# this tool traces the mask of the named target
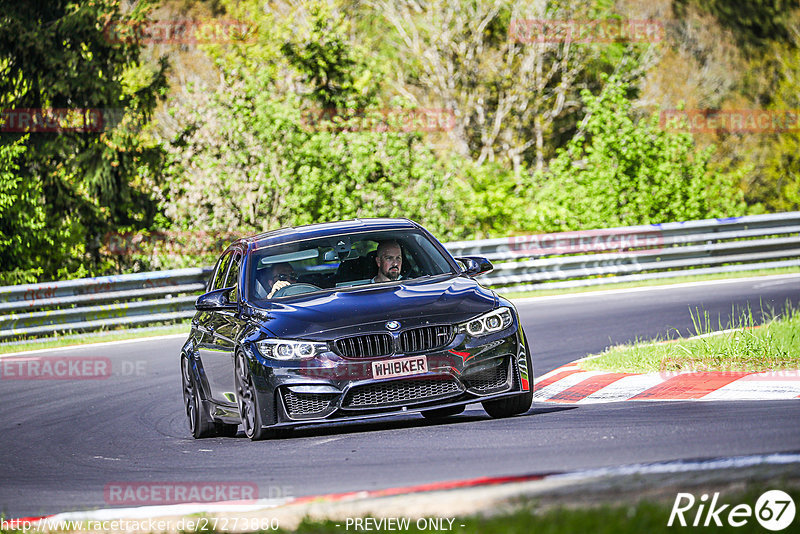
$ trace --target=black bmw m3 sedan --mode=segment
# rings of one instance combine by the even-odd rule
[[[280,436],[282,429],[299,425],[379,417],[400,413],[417,412],[430,419],[460,414],[467,404],[479,402],[491,417],[505,417],[526,412],[531,407],[533,391],[531,351],[513,304],[476,282],[473,277],[493,269],[488,259],[477,257],[454,258],[426,229],[407,219],[361,219],[288,228],[237,240],[228,246],[217,262],[205,293],[197,299],[190,335],[180,353],[185,410],[193,437],[236,436],[239,424],[251,440]]]

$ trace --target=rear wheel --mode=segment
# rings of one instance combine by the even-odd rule
[[[235,361],[235,378],[237,393],[237,401],[243,428],[247,437],[254,441],[261,440],[267,437],[267,432],[263,427],[258,396],[255,389],[250,371],[245,358],[243,354],[239,352],[236,356]]]
[[[188,358],[182,356],[181,361],[184,404],[190,432],[194,438],[198,439],[202,438],[213,437],[217,435],[217,425],[206,416],[202,406],[202,402],[196,380],[191,370]]]
[[[501,418],[508,417],[525,413],[531,408],[533,397],[533,381],[532,379],[533,369],[530,351],[530,346],[526,341],[525,345],[526,353],[526,360],[528,376],[529,391],[517,396],[490,401],[486,401],[482,403],[484,409],[492,418]]]
[[[421,415],[427,419],[439,419],[460,414],[464,411],[466,406],[462,405],[458,406],[421,411]]]

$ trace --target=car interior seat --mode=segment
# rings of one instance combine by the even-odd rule
[[[361,256],[341,262],[337,269],[335,280],[339,283],[370,279],[374,277],[377,273],[377,265],[375,260],[376,256],[376,251],[372,251],[363,256]]]

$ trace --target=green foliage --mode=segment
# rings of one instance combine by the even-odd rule
[[[359,62],[355,57],[356,52],[346,38],[350,25],[345,19],[343,13],[331,10],[329,5],[321,3],[312,3],[309,9],[311,28],[298,39],[286,42],[280,47],[288,62],[302,77],[303,82],[310,87],[309,99],[326,110],[334,110],[346,107],[361,107],[373,103],[372,97],[377,89],[370,72],[363,63]]]
[[[712,173],[709,163],[712,148],[701,150],[696,148],[691,134],[671,132],[659,126],[658,114],[637,121],[630,102],[625,96],[627,85],[611,77],[600,95],[594,96],[585,90],[582,95],[586,113],[583,129],[551,163],[549,171],[535,176],[540,189],[535,199],[534,226],[545,231],[571,230],[676,221],[743,214],[744,208],[737,186],[739,175]]]
[[[284,44],[241,45],[272,66],[267,71],[253,72],[240,52],[215,53],[227,82],[211,95],[204,89],[191,92],[191,98],[173,112],[182,126],[170,142],[170,175],[165,210],[179,229],[203,228],[215,235],[234,236],[287,226],[358,217],[406,217],[416,220],[447,240],[505,234],[518,225],[524,206],[516,176],[498,164],[477,165],[467,158],[439,156],[425,139],[404,117],[415,109],[401,99],[394,99],[389,106],[377,106],[378,77],[364,59],[365,54],[348,41],[342,16],[323,3],[311,1],[303,14],[292,21],[293,30],[272,26],[270,35],[284,39]],[[276,71],[306,87],[302,92],[286,89],[275,76]],[[174,264],[174,259],[162,258],[163,264]],[[263,20],[255,17],[253,23],[262,27]]]
[[[157,181],[163,150],[147,132],[148,120],[166,88],[166,62],[147,67],[139,60],[140,44],[116,39],[108,27],[127,27],[130,21],[141,21],[147,12],[149,2],[139,3],[123,20],[117,0],[53,0],[45,2],[0,1],[0,107],[14,109],[99,109],[104,121],[102,130],[16,133],[0,133],[0,146],[14,159],[4,161],[4,177],[11,189],[28,199],[13,210],[4,210],[2,225],[17,233],[31,223],[30,236],[5,236],[15,241],[14,252],[0,256],[0,271],[42,269],[42,279],[116,270],[126,265],[116,265],[103,254],[103,241],[108,232],[150,226],[158,209],[152,194]],[[23,146],[25,150],[13,152],[15,146]]]
[[[462,193],[463,222],[457,227],[451,225],[444,234],[450,239],[473,238],[505,237],[521,230],[536,230],[529,226],[527,215],[532,204],[531,191],[523,181],[522,177],[518,176],[511,170],[495,162],[488,162],[479,165],[463,158],[453,157],[449,163],[450,173]]]
[[[752,148],[740,156],[753,166],[754,170],[746,182],[748,202],[763,210],[773,212],[800,210],[800,48],[784,43],[772,45],[771,61],[754,62],[758,67],[756,71],[773,73],[769,80],[775,83],[764,83],[763,92],[769,94],[769,103],[767,108],[774,116],[787,118],[785,131],[769,131],[761,132]]]
[[[793,29],[792,10],[799,8],[800,4],[797,0],[741,0],[734,2],[727,0],[675,0],[674,9],[679,16],[683,15],[688,5],[692,4],[703,11],[713,15],[722,26],[731,30],[732,34],[740,45],[751,48],[763,47],[773,41],[786,41],[792,33]]]
[[[19,264],[18,257],[28,258],[27,265],[35,265],[46,260],[46,254],[52,243],[48,243],[43,234],[45,226],[45,215],[41,200],[40,184],[24,179],[19,174],[19,163],[27,148],[25,144],[28,137],[24,137],[10,145],[0,145],[0,265],[12,265]],[[0,285],[31,282],[42,272],[39,268],[34,272],[15,270],[13,275],[9,274],[5,280],[0,280]]]
[[[444,169],[439,165],[431,149],[424,144],[419,133],[366,131],[360,118],[308,123],[301,112],[299,99],[289,96],[280,101],[266,87],[255,83],[239,82],[235,87],[218,92],[206,103],[191,112],[191,119],[173,142],[170,188],[167,212],[182,228],[201,227],[215,233],[227,235],[251,233],[284,226],[358,217],[409,217],[419,221],[439,233],[450,233],[454,222],[464,223],[458,189],[452,188]]]
[[[0,1],[0,108],[95,108],[111,111],[112,122],[102,132],[0,133],[0,283],[212,262],[219,244],[235,236],[282,226],[354,217],[405,216],[420,221],[446,240],[506,236],[514,233],[608,226],[742,214],[744,208],[736,182],[743,182],[751,210],[799,209],[800,185],[795,131],[761,138],[752,153],[717,162],[688,135],[662,131],[655,117],[638,119],[631,105],[658,47],[626,42],[586,44],[516,42],[508,36],[512,18],[565,20],[625,17],[623,4],[610,0],[542,3],[378,0],[171,0],[163,9],[194,10],[251,23],[251,30],[233,45],[200,46],[213,61],[215,86],[182,87],[172,93],[173,116],[154,133],[152,118],[167,89],[167,62],[162,58],[141,59],[142,43],[114,39],[116,27],[124,34],[145,21],[155,0],[121,4],[121,0]],[[675,13],[687,7],[711,14],[761,51],[752,74],[742,74],[737,90],[774,109],[797,108],[797,46],[769,45],[797,20],[796,2],[750,1],[740,10],[715,1],[704,8],[691,0],[675,0]],[[106,242],[113,233],[141,233],[154,243],[163,228],[195,234],[215,245],[194,255],[179,249],[113,257]],[[444,131],[426,133],[402,123],[406,110],[440,107],[452,111],[456,123]],[[742,180],[746,164],[757,165],[756,179]],[[603,74],[612,72],[631,84],[608,82]]]

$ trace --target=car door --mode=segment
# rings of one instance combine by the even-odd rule
[[[196,331],[200,334],[196,349],[196,354],[199,360],[205,390],[215,402],[229,402],[220,392],[218,376],[223,372],[220,368],[226,362],[219,356],[215,333],[222,320],[219,309],[214,311],[200,311],[194,319]],[[231,263],[234,257],[234,251],[227,251],[221,257],[217,264],[216,268],[207,288],[207,292],[224,288]]]
[[[196,356],[200,359],[202,365],[203,356],[213,342],[213,338],[212,333],[214,329],[215,313],[211,311],[201,310],[195,316],[192,320],[193,337],[196,341]],[[206,291],[207,292],[222,288],[226,278],[229,264],[233,256],[231,252],[225,252],[218,260],[213,273],[207,284]]]
[[[236,340],[242,327],[242,323],[238,309],[231,310],[220,310],[213,312],[213,319],[210,323],[210,334],[212,339],[206,349],[204,361],[209,388],[213,399],[220,403],[236,403],[233,364],[233,360]],[[242,261],[242,253],[238,249],[231,252],[231,259],[221,288],[232,288],[229,297],[232,302],[238,302],[240,291],[240,269]]]

